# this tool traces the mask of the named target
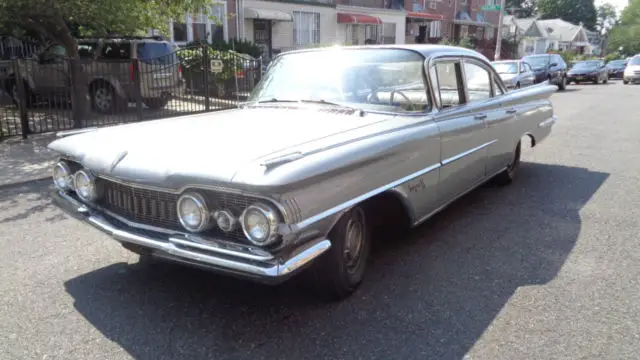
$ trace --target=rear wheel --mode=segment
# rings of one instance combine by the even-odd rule
[[[504,171],[498,174],[494,179],[497,184],[502,186],[510,184],[514,179],[520,166],[521,150],[521,142],[519,142],[514,152],[511,163],[507,167]]]
[[[143,102],[147,107],[153,110],[158,110],[164,108],[168,103],[169,99],[167,98],[155,98],[151,99],[144,99]]]
[[[115,91],[111,85],[106,83],[99,83],[91,86],[91,103],[93,108],[100,113],[108,114],[112,114],[124,108],[125,102]]]
[[[623,80],[623,84],[626,84],[624,85],[629,84],[629,81],[627,80]]]
[[[347,297],[354,292],[361,283],[363,279],[371,245],[370,225],[367,218],[364,205],[357,205],[342,216],[329,235],[333,246],[313,264],[312,271],[319,289],[325,295],[332,299],[339,300]]]

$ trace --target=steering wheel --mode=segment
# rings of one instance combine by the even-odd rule
[[[416,106],[415,105],[408,97],[408,96],[401,91],[397,90],[393,89],[395,90],[391,90],[390,95],[390,105],[393,105],[393,102],[395,94],[397,93],[407,100],[408,104],[410,107],[411,108],[407,110],[415,111],[416,110]]]

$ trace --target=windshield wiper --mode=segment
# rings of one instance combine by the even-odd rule
[[[259,99],[253,102],[256,103],[269,103],[288,102],[300,102],[299,100],[291,99],[281,99],[273,97],[274,98],[260,99]]]

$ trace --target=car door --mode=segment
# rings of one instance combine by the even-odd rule
[[[464,81],[463,62],[458,59],[444,58],[435,60],[433,64],[435,81],[431,81],[439,110],[435,117],[441,136],[441,166],[439,175],[438,194],[438,203],[442,206],[465,192],[483,179],[485,175],[486,157],[486,113],[478,112],[472,104],[467,102],[468,96],[464,87]]]
[[[515,103],[505,103],[501,98],[507,91],[497,74],[490,74],[492,81],[492,94],[495,104],[492,115],[487,120],[487,137],[491,145],[487,147],[487,161],[486,170],[487,176],[491,176],[503,170],[512,160],[514,150],[517,143],[513,140],[514,138],[516,121],[519,114],[523,110],[519,104]]]
[[[530,86],[534,84],[535,84],[535,73],[531,67],[528,63],[522,63],[524,67],[524,74],[522,74],[522,83],[526,86]]]

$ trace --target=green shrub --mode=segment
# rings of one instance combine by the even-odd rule
[[[192,74],[199,74],[204,73],[205,69],[204,58],[204,50],[208,50],[209,60],[217,59],[222,60],[223,66],[223,70],[217,73],[211,72],[210,79],[217,81],[225,81],[234,77],[235,74],[243,70],[242,64],[245,60],[238,55],[230,51],[223,51],[217,50],[210,46],[202,46],[198,47],[178,50],[178,56],[180,60],[185,76]]]

